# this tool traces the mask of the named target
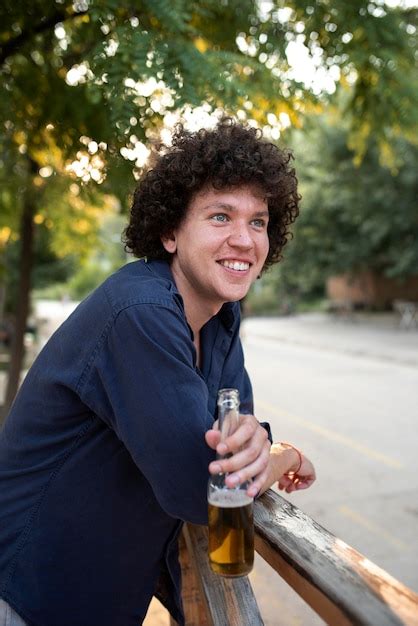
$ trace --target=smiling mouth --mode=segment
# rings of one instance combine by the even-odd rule
[[[240,261],[221,260],[223,261],[219,261],[220,264],[225,267],[236,271],[245,271],[249,269],[251,263]]]

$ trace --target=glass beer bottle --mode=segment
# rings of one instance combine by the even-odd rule
[[[248,574],[253,567],[254,553],[253,498],[247,495],[248,481],[234,488],[228,488],[225,483],[226,474],[219,474],[210,477],[208,487],[209,535],[209,559],[211,568],[215,573],[230,577],[242,576]],[[239,392],[235,389],[221,389],[218,394],[218,409],[219,429],[221,433],[222,442],[237,429],[239,422]],[[217,454],[218,459],[225,458]]]

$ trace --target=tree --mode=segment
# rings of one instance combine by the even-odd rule
[[[277,279],[289,291],[295,290],[303,296],[320,292],[328,276],[347,272],[355,274],[369,268],[389,277],[403,279],[418,273],[418,215],[416,203],[418,188],[416,173],[418,166],[418,147],[400,138],[393,147],[398,159],[389,168],[381,163],[379,151],[375,142],[371,142],[360,164],[356,164],[354,151],[347,146],[348,130],[332,124],[328,120],[316,118],[313,127],[306,133],[297,132],[293,138],[298,174],[301,181],[302,211],[294,230],[294,240],[285,253],[285,259]]]
[[[77,174],[86,187],[103,189],[119,195],[122,206],[126,206],[128,173],[140,165],[137,156],[141,141],[153,139],[167,114],[180,108],[205,103],[212,110],[218,107],[256,119],[260,125],[272,125],[274,138],[289,119],[298,124],[304,112],[323,106],[331,99],[328,91],[303,83],[295,77],[288,59],[290,45],[305,44],[307,53],[322,72],[334,78],[347,93],[345,106],[353,115],[356,144],[364,152],[365,139],[372,131],[385,141],[401,129],[409,133],[418,111],[413,75],[414,62],[412,12],[372,3],[293,0],[285,7],[277,1],[267,3],[250,0],[161,0],[45,1],[4,0],[1,7],[0,56],[2,99],[0,104],[1,146],[4,156],[0,163],[0,180],[5,183],[1,208],[11,216],[8,226],[21,241],[21,263],[15,337],[6,403],[15,396],[23,351],[23,335],[28,308],[36,215],[43,215],[48,190],[59,182],[70,191]],[[395,103],[400,114],[393,115]]]

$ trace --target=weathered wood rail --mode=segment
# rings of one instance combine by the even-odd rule
[[[300,595],[327,624],[338,626],[358,625],[373,626],[418,626],[418,595],[377,566],[361,554],[330,533],[293,505],[270,489],[256,501],[254,509],[256,540],[256,550],[289,585]],[[203,527],[189,524],[184,527],[181,549],[181,562],[183,574],[183,598],[187,626],[260,626],[263,622],[248,578],[226,579],[211,573],[207,557],[207,530]],[[278,616],[278,626],[286,626]]]

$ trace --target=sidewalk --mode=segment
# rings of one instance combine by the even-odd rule
[[[399,320],[397,316],[390,313],[379,314],[355,313],[350,317],[346,317],[322,313],[311,313],[280,317],[268,317],[246,318],[242,325],[244,337],[258,337],[321,350],[339,352],[355,356],[372,358],[382,361],[389,361],[408,366],[418,367],[418,328],[405,329],[399,328]]]

